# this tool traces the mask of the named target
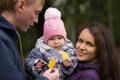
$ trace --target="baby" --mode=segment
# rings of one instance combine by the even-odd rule
[[[68,38],[67,40],[66,34],[67,36],[66,32],[63,21],[62,21],[61,17],[61,13],[58,9],[50,7],[50,8],[47,9],[44,16],[45,18],[44,27],[44,31],[43,36],[38,39],[36,44],[29,55],[25,60],[25,67],[26,71],[32,75],[36,78],[41,75],[43,74],[43,72],[49,68],[54,68],[54,67],[59,69],[60,75],[60,80],[64,80],[65,76],[73,73],[75,67],[77,66],[76,54],[75,50],[76,51],[72,43]],[[50,65],[49,63],[52,59],[53,61]]]

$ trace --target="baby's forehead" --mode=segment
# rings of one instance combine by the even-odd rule
[[[48,39],[53,38],[65,38],[63,36],[59,35],[54,35],[52,36]]]

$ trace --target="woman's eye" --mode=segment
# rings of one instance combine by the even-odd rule
[[[83,43],[83,40],[81,39],[77,40],[80,42],[78,43]]]
[[[94,46],[92,43],[88,42],[87,41],[87,45],[90,46]]]

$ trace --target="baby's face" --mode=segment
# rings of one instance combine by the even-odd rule
[[[48,39],[48,41],[47,45],[53,48],[53,49],[57,49],[57,50],[61,48],[65,45],[65,41],[63,37],[59,35],[55,35],[51,37]]]

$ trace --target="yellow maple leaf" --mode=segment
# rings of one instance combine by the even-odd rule
[[[53,68],[55,65],[56,60],[54,56],[49,62],[48,65],[49,68]]]
[[[62,51],[58,52],[61,54],[64,59],[69,59],[69,56],[67,52]]]

